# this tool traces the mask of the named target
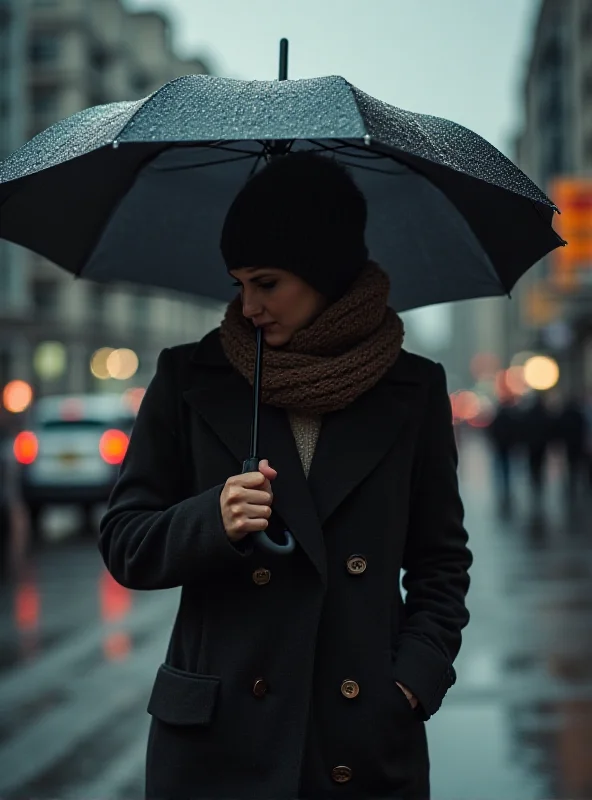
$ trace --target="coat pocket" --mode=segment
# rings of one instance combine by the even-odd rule
[[[393,680],[393,686],[395,706],[395,713],[398,718],[407,718],[411,722],[420,720],[417,712],[417,707],[414,709],[402,690],[397,685]]]
[[[148,713],[160,720],[171,725],[190,726],[195,725],[208,726],[212,720],[220,684],[219,677],[188,673],[163,663],[158,670],[147,709]]]

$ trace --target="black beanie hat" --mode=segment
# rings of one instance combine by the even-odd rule
[[[228,270],[257,266],[284,269],[297,275],[332,301],[339,299],[347,290],[367,262],[368,254],[364,238],[367,215],[366,200],[344,167],[329,157],[303,152],[278,157],[250,179],[235,198],[227,214],[222,231],[220,247]]]

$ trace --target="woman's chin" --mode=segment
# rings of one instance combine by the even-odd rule
[[[283,331],[272,328],[271,330],[264,331],[264,342],[270,346],[276,347],[280,347],[288,342],[289,338]]]

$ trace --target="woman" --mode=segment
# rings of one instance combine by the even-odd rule
[[[182,587],[180,606],[164,664],[159,668],[147,710],[152,716],[147,759],[147,795],[151,798],[428,798],[429,768],[424,722],[436,712],[455,677],[453,665],[468,618],[465,603],[471,560],[456,479],[456,455],[445,376],[441,366],[401,350],[404,326],[387,303],[389,280],[369,259],[365,243],[366,201],[344,169],[325,157],[296,153],[271,163],[248,182],[229,209],[220,244],[228,270],[241,293],[229,306],[222,325],[198,343],[165,350],[141,406],[122,471],[101,526],[100,549],[109,571],[123,585],[137,590]],[[241,475],[241,461],[248,456],[256,325],[263,327],[265,341],[260,472]],[[289,528],[299,545],[290,556],[273,555],[254,547],[249,533],[268,527],[270,515]],[[406,602],[401,599],[398,576],[403,567]]]

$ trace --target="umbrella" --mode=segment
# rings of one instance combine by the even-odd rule
[[[287,81],[287,41],[281,40],[280,81],[246,81],[191,74],[168,83],[144,99],[89,108],[43,131],[0,164],[0,237],[28,247],[77,276],[105,282],[113,280],[171,288],[230,301],[233,293],[217,247],[222,221],[233,198],[245,181],[270,158],[301,149],[326,153],[347,165],[367,199],[369,253],[391,276],[391,303],[400,311],[436,303],[508,293],[522,274],[534,263],[564,241],[551,229],[555,206],[545,194],[504,155],[478,135],[454,122],[393,107],[372,97],[337,76]],[[259,404],[255,380],[254,429]]]

